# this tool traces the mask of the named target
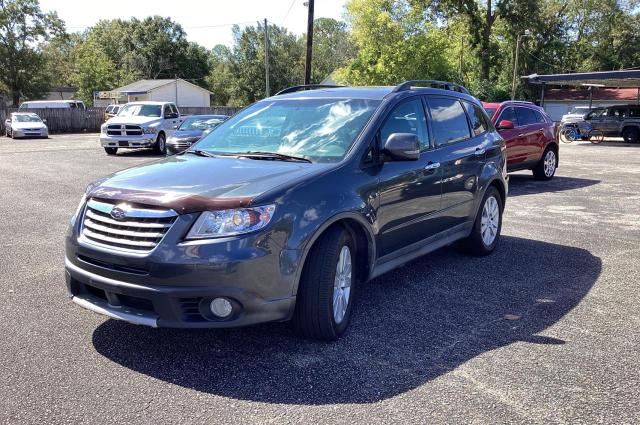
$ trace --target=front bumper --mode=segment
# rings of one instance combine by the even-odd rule
[[[104,147],[138,148],[146,148],[154,146],[156,139],[156,135],[152,134],[146,134],[142,136],[112,136],[101,134],[100,138],[100,142],[103,148]]]
[[[39,137],[48,137],[48,131],[47,129],[44,129],[40,130],[12,130],[11,134],[15,138]]]
[[[161,242],[149,255],[129,257],[102,249],[97,249],[78,240],[75,231],[68,232],[66,243],[65,276],[68,293],[73,302],[94,312],[131,323],[156,327],[191,328],[230,328],[265,322],[289,320],[292,315],[295,304],[294,290],[300,256],[298,250],[283,250],[269,234],[247,235],[242,238],[228,238],[224,240],[188,243],[179,241],[191,223],[178,221]],[[224,297],[231,301],[234,308],[230,317],[224,319],[216,318],[209,310],[210,302],[217,297]]]

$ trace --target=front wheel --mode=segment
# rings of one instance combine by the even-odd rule
[[[564,128],[566,129],[561,129],[558,136],[558,139],[564,143],[570,143],[576,140],[577,138],[576,132],[575,129],[571,128]]]
[[[536,166],[532,171],[535,179],[540,180],[550,180],[555,174],[557,167],[557,157],[556,153],[553,148],[548,148],[544,153],[542,157]]]
[[[156,153],[158,153],[162,155],[166,155],[167,150],[166,145],[166,137],[164,133],[160,133],[158,136],[155,148]]]
[[[351,236],[343,227],[334,227],[321,236],[307,256],[308,262],[305,266],[298,290],[293,325],[297,333],[304,337],[319,340],[336,340],[347,328],[350,320],[353,300],[355,281],[355,246]]]
[[[623,138],[625,142],[630,143],[637,143],[640,139],[640,130],[637,129],[639,128],[632,127],[628,127],[623,130],[622,135]]]
[[[604,139],[604,133],[600,130],[594,129],[589,132],[588,139],[591,143],[597,144],[603,141]]]
[[[104,147],[105,152],[109,155],[115,155],[117,152],[118,148],[116,147]]]
[[[471,254],[481,256],[490,254],[495,248],[498,242],[501,230],[503,206],[503,201],[497,189],[493,185],[487,189],[480,206],[471,234],[462,243],[463,248]]]

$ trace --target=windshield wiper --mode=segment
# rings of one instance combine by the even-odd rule
[[[185,150],[187,151],[183,151],[184,154],[189,153],[200,156],[205,157],[215,157],[217,156],[209,152],[202,150]]]
[[[303,162],[312,163],[312,161],[306,158],[302,157],[279,153],[258,151],[249,151],[242,153],[237,153],[233,154],[234,156],[243,157],[255,159],[279,160],[284,161],[296,161]]]

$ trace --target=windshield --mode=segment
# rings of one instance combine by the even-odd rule
[[[486,107],[484,108],[490,118],[493,118],[493,116],[495,113],[496,112],[497,108]]]
[[[14,115],[14,120],[18,122],[41,122],[41,120],[38,116],[34,115]]]
[[[259,102],[247,108],[225,122],[195,145],[195,149],[216,153],[236,154],[250,152],[261,152],[276,153],[296,156],[319,162],[336,162],[341,160],[347,152],[380,102],[376,100],[354,99],[298,99],[294,100],[267,100]]]
[[[222,118],[216,117],[189,117],[183,122],[179,128],[179,130],[205,130],[210,129],[215,127],[219,124],[224,121]]]
[[[587,107],[573,107],[569,110],[568,114],[585,114],[589,112],[589,108]]]
[[[161,105],[154,105],[132,104],[128,104],[123,106],[117,116],[124,117],[136,116],[155,117],[161,117]]]

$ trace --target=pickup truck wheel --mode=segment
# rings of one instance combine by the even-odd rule
[[[164,133],[159,133],[155,147],[155,148],[156,153],[163,154],[161,155],[166,155],[166,137]]]
[[[487,190],[480,205],[472,231],[469,237],[462,241],[462,248],[467,252],[473,255],[481,256],[490,254],[495,248],[499,239],[501,230],[503,206],[503,201],[498,191],[495,187],[491,186]]]
[[[355,278],[355,248],[353,240],[349,233],[342,227],[334,227],[320,237],[309,252],[298,290],[293,325],[297,333],[306,338],[329,341],[337,339],[347,329],[350,319],[353,301]]]
[[[117,152],[118,148],[116,147],[104,147],[105,152],[109,155],[115,155]]]
[[[623,130],[622,135],[625,142],[630,143],[637,143],[640,139],[640,131],[638,128],[634,127],[628,127]]]
[[[557,167],[557,156],[554,150],[550,147],[544,151],[544,153],[542,157],[536,166],[532,171],[535,179],[538,180],[549,180],[553,178],[555,174]]]

